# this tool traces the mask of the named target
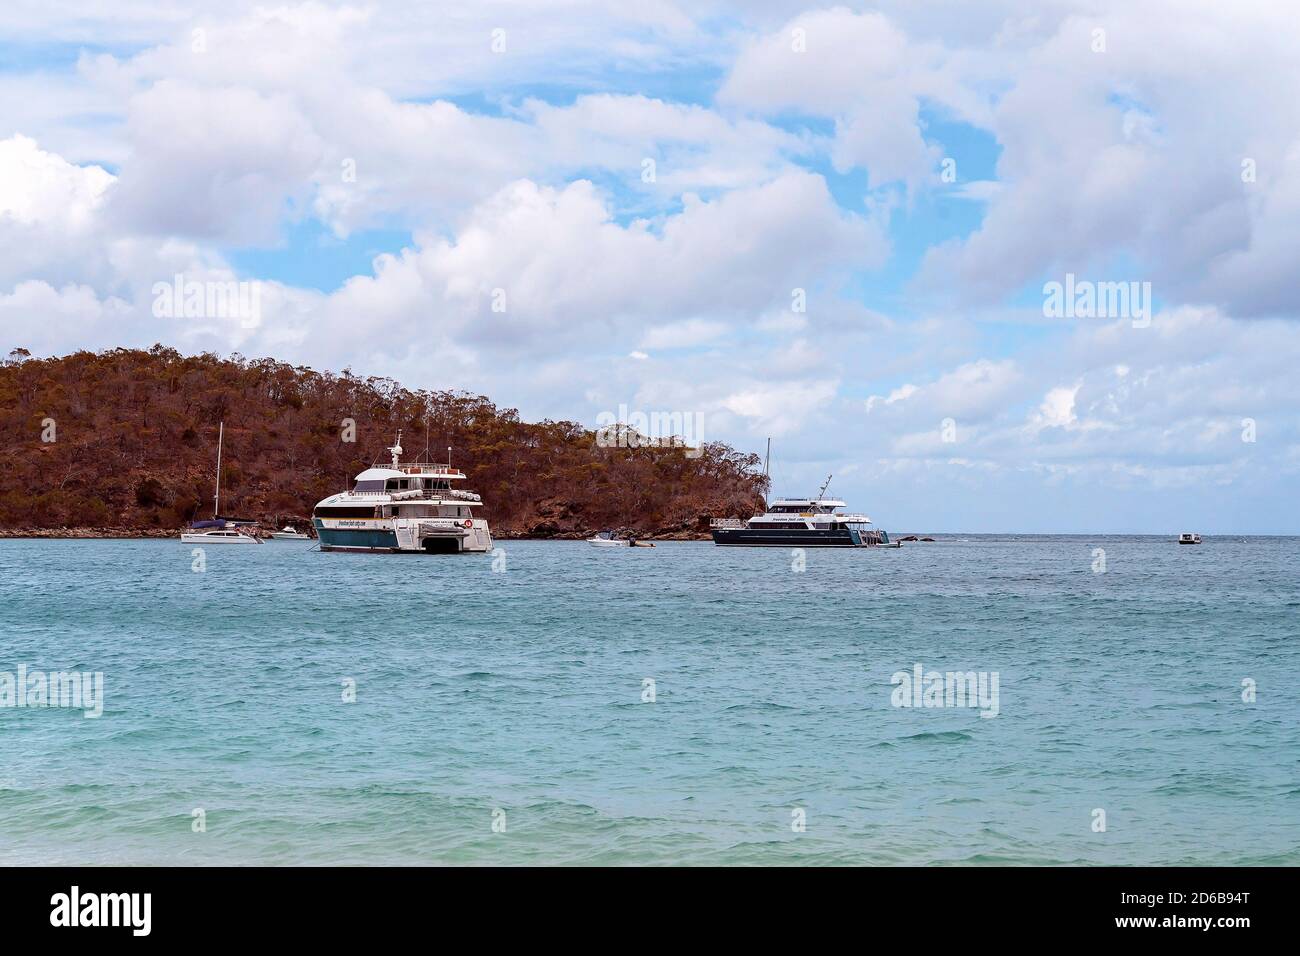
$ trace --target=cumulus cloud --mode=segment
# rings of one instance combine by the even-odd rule
[[[323,301],[310,321],[342,327],[362,314],[383,345],[403,353],[421,340],[456,341],[503,355],[545,356],[601,340],[649,350],[695,346],[711,341],[776,302],[789,301],[791,288],[832,283],[848,269],[879,266],[888,248],[878,225],[838,209],[819,176],[793,171],[763,185],[730,192],[713,201],[687,195],[681,212],[651,221],[616,222],[604,197],[590,182],[578,181],[560,189],[520,179],[472,209],[451,238],[432,238],[395,256],[380,256],[373,276],[356,277]],[[792,248],[790,235],[805,237]]]
[[[1297,210],[1300,104],[1288,93],[1300,80],[1295,54],[1300,31],[1294,17],[1279,18],[1268,4],[1106,4],[1084,15],[1064,16],[1051,36],[1027,51],[1008,78],[1010,88],[996,102],[989,125],[1003,149],[997,165],[1001,187],[989,197],[988,215],[972,236],[930,250],[924,282],[954,287],[978,301],[996,301],[1046,274],[1058,277],[1067,271],[1102,280],[1150,280],[1164,300],[1214,303],[1241,316],[1300,315],[1300,297],[1287,277],[1298,266],[1296,243],[1284,240],[1279,223]]]
[[[279,235],[281,223],[292,216],[291,200],[305,197],[306,181],[318,165],[323,146],[286,97],[267,97],[243,88],[193,88],[163,80],[133,100],[129,125],[134,152],[132,161],[125,165],[111,199],[110,212],[123,232],[184,236],[239,245],[272,243]]]
[[[830,154],[835,167],[842,171],[865,166],[873,186],[901,181],[914,188],[934,176],[934,168],[941,155],[937,145],[926,142],[920,120],[921,99],[930,98],[961,114],[983,112],[979,95],[949,76],[955,61],[939,44],[915,43],[883,13],[858,13],[842,8],[801,13],[773,32],[747,43],[737,58],[718,96],[721,102],[767,114],[785,112],[834,119],[835,135]]]
[[[33,276],[59,282],[71,278],[92,251],[98,213],[114,176],[97,166],[80,167],[42,149],[29,137],[16,135],[0,142],[0,277],[10,283]]]

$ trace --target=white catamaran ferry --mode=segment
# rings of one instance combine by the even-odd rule
[[[358,474],[353,489],[321,500],[315,507],[312,518],[322,550],[443,553],[486,552],[493,548],[487,520],[472,516],[472,509],[482,506],[480,495],[451,488],[451,482],[468,477],[448,464],[403,463],[399,432],[396,444],[390,448],[391,466],[378,464]]]

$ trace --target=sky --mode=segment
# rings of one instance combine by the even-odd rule
[[[811,495],[832,474],[830,490],[892,532],[1300,533],[1300,21],[1289,2],[1198,0],[912,0],[837,6],[760,2],[255,3],[142,0],[7,0],[0,10],[0,349],[23,347],[38,356],[152,343],[395,378],[410,388],[467,389],[531,419],[566,419],[593,428],[621,411],[696,423],[693,435],[761,454],[771,437],[774,495]],[[212,299],[227,282],[248,283],[244,300]],[[166,293],[176,284],[202,292],[189,309]]]

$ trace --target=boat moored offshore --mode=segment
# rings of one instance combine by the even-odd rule
[[[628,547],[651,548],[655,547],[653,542],[639,540],[635,537],[619,538],[615,536],[614,532],[608,530],[600,532],[593,537],[586,539],[588,544],[598,547]]]
[[[202,545],[213,544],[225,544],[258,545],[262,544],[261,539],[250,533],[239,530],[239,526],[220,520],[208,522],[197,522],[192,526],[197,529],[210,528],[210,530],[183,531],[180,536],[181,543]]]
[[[890,539],[886,531],[871,528],[871,519],[863,514],[845,513],[839,510],[847,506],[845,501],[823,497],[830,481],[829,476],[815,498],[775,498],[763,513],[744,520],[734,518],[714,519],[711,523],[711,532],[715,544],[729,546],[808,547],[900,547],[899,543]]]
[[[270,538],[274,540],[311,540],[309,535],[298,531],[290,525],[285,525],[283,529],[271,534]]]
[[[400,431],[397,442],[390,449],[391,465],[377,464],[357,475],[353,489],[325,498],[316,505],[312,519],[322,551],[332,550],[431,553],[487,552],[493,548],[487,520],[473,517],[472,509],[482,506],[480,495],[450,487],[452,481],[464,480],[467,476],[449,465],[421,462],[405,463],[401,461]]]
[[[219,426],[216,472],[215,477],[213,518],[209,520],[198,520],[190,522],[189,529],[181,531],[180,538],[181,543],[202,545],[217,544],[261,545],[262,541],[251,531],[254,521],[219,516],[222,450],[224,441],[224,421],[220,421]]]

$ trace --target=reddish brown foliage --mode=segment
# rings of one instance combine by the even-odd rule
[[[323,373],[269,359],[220,358],[212,354],[187,357],[161,345],[149,350],[85,352],[44,360],[17,356],[0,367],[0,526],[47,528],[71,526],[175,527],[211,513],[218,422],[225,421],[221,512],[270,521],[305,520],[316,501],[347,486],[359,470],[386,457],[384,450],[401,427],[407,459],[422,457],[427,419],[433,459],[453,446],[453,462],[470,476],[463,486],[484,496],[484,513],[499,534],[578,534],[605,527],[631,528],[643,532],[700,532],[711,515],[747,515],[760,505],[765,479],[755,472],[758,458],[709,442],[696,459],[670,448],[600,448],[592,432],[570,422],[523,423],[514,409],[498,409],[485,397],[450,391],[409,391],[390,379]],[[356,443],[341,441],[343,420],[356,420]],[[56,441],[42,442],[43,421],[53,419]]]

